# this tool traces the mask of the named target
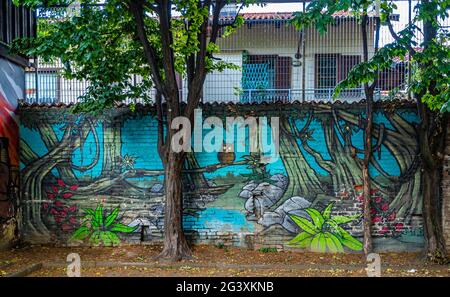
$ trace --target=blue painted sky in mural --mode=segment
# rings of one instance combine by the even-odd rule
[[[183,226],[185,230],[194,230],[201,231],[203,228],[209,232],[254,232],[254,226],[252,222],[247,220],[245,214],[238,210],[218,208],[207,208],[197,213],[198,217],[190,216],[184,216]]]

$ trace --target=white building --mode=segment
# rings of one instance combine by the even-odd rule
[[[222,72],[209,73],[204,84],[203,102],[237,102],[286,101],[331,101],[333,89],[347,74],[352,67],[362,60],[363,48],[361,25],[349,12],[342,12],[334,15],[335,24],[328,26],[326,33],[320,34],[314,27],[299,31],[289,22],[293,16],[293,13],[242,13],[245,24],[228,37],[219,38],[218,43],[221,50],[214,58],[238,65],[239,69],[228,69]],[[40,102],[76,102],[78,96],[82,95],[88,83],[69,81],[59,76],[58,69],[44,66],[37,75],[33,73],[28,73],[28,98],[33,100],[33,87],[37,76],[39,80],[38,89]],[[404,77],[404,67],[401,71],[395,70],[387,76],[391,83],[381,80],[378,90],[387,91],[393,87],[393,77],[396,77],[394,85],[398,87]],[[339,100],[352,101],[361,99],[365,96],[361,87],[341,93]],[[374,54],[374,39],[375,23],[374,18],[370,16],[368,29],[369,57]],[[187,96],[186,82],[180,78],[180,91],[183,98]],[[222,15],[222,22],[230,22],[234,19],[232,11]]]

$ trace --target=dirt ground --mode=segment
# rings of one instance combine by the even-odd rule
[[[42,263],[42,267],[33,272],[28,276],[66,276],[67,255],[71,253],[79,253],[81,260],[81,276],[211,276],[367,276],[365,268],[367,264],[365,257],[361,254],[320,254],[314,253],[265,250],[251,250],[232,247],[221,247],[201,245],[194,247],[192,259],[174,263],[155,262],[154,257],[160,252],[161,246],[124,246],[112,248],[104,247],[66,247],[28,246],[7,251],[0,253],[0,276],[6,276],[21,271],[35,264]],[[381,253],[381,260],[382,276],[450,276],[450,266],[435,265],[424,263],[420,254],[414,253]]]

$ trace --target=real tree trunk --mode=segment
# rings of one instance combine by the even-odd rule
[[[363,181],[363,235],[364,233],[363,241],[363,250],[366,255],[372,252],[372,238],[371,233],[372,221],[370,212],[371,200],[371,180],[369,170],[370,161],[372,158],[372,143],[373,121],[373,104],[374,90],[376,85],[377,77],[374,82],[369,85],[366,81],[364,85],[366,100],[366,121],[364,137],[364,157],[362,169]],[[369,59],[368,54],[368,39],[367,35],[368,21],[367,11],[365,9],[362,21],[361,28],[363,43],[363,58],[364,62],[368,62]],[[377,26],[375,50],[376,52],[378,48],[379,28],[379,19],[377,19]]]
[[[168,152],[165,164],[165,184],[166,198],[164,224],[164,247],[162,253],[157,257],[174,261],[178,261],[191,256],[191,251],[183,231],[183,214],[182,173],[184,155],[180,153],[175,153],[173,151]]]
[[[424,229],[425,233],[427,258],[434,262],[447,262],[447,255],[445,241],[442,228],[441,204],[439,200],[441,196],[441,187],[442,167],[437,167],[423,170],[422,174],[423,194],[423,211]]]
[[[420,112],[422,121],[419,131],[420,153],[422,161],[423,211],[422,213],[424,224],[426,258],[432,262],[443,263],[448,263],[447,253],[443,231],[442,220],[442,197],[441,184],[442,178],[443,156],[445,149],[445,143],[448,121],[447,115],[442,117],[431,111],[422,103],[418,102]],[[430,127],[432,123],[437,123],[437,126]]]
[[[371,200],[371,180],[369,170],[370,161],[372,157],[372,142],[373,120],[372,108],[373,92],[369,92],[367,95],[366,112],[367,121],[365,129],[364,140],[364,157],[362,173],[363,177],[363,228],[364,232],[363,247],[364,252],[366,255],[372,252],[373,247],[371,234],[372,228],[372,222],[370,210]]]
[[[438,112],[433,112],[421,101],[423,94],[417,96],[417,104],[421,122],[419,129],[419,144],[422,163],[423,201],[423,211],[424,227],[426,243],[426,251],[427,259],[439,263],[448,263],[448,259],[443,232],[442,221],[442,203],[441,186],[443,159],[448,121],[448,116],[445,114],[440,116]],[[429,47],[429,43],[437,36],[437,30],[430,19],[424,22],[423,27],[423,36],[424,34],[423,46],[425,51]],[[428,0],[423,0],[422,5],[430,7],[427,9],[436,9],[437,4]],[[437,93],[433,87],[435,82],[430,82],[428,91],[432,94]],[[425,69],[429,65],[418,65]],[[434,21],[438,21],[436,15]]]

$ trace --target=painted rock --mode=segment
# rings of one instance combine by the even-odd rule
[[[290,212],[294,210],[297,210],[307,208],[311,205],[311,202],[310,202],[304,198],[299,196],[294,196],[285,201],[282,205],[278,207],[275,211],[276,212],[283,216]]]
[[[274,181],[274,185],[275,185],[283,189],[285,189],[287,187],[288,183],[288,179],[285,175],[281,174],[276,174],[270,177],[271,180]]]
[[[261,208],[261,204],[259,200],[254,198],[248,198],[244,206],[247,211],[248,212],[257,216],[260,212]]]
[[[243,188],[243,190],[253,191],[257,186],[259,184],[255,183],[250,183],[246,184]]]
[[[164,186],[162,184],[158,183],[154,184],[151,188],[150,191],[154,193],[159,193],[163,191]]]
[[[253,197],[253,193],[251,191],[244,189],[239,195],[239,197],[246,199],[248,199],[252,197]]]
[[[283,222],[283,218],[279,213],[273,212],[265,212],[261,218],[259,219],[258,224],[259,224],[265,227],[269,227],[276,224],[280,224],[280,226]]]
[[[283,189],[275,185],[272,185],[268,183],[262,183],[257,186],[253,192],[254,196],[256,197],[260,196],[262,200],[267,200],[269,201],[264,201],[263,205],[268,205],[269,207],[276,203],[281,197],[283,195],[284,191]]]

